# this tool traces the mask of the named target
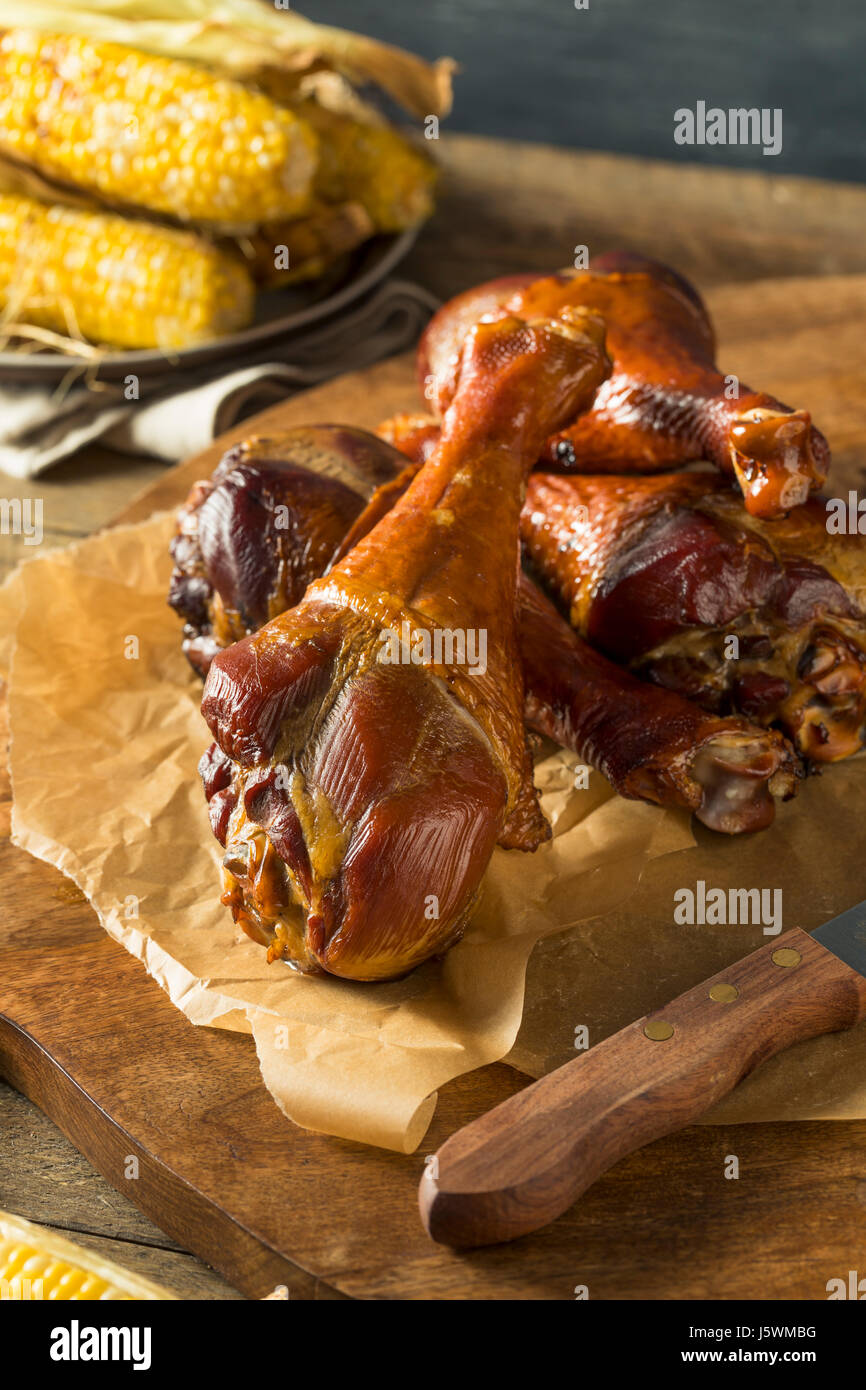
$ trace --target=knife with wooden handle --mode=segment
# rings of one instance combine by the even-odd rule
[[[427,1162],[419,1191],[420,1216],[435,1241],[454,1247],[470,1247],[510,1240],[546,1225],[567,1209],[595,1180],[623,1156],[696,1120],[764,1060],[802,1040],[850,1027],[866,1017],[866,901],[810,934],[792,929],[649,1016],[635,1022],[533,1084],[453,1135]]]

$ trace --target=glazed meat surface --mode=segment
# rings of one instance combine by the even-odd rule
[[[591,269],[545,278],[518,276],[491,282],[466,292],[442,306],[429,325],[419,346],[418,369],[422,392],[434,414],[441,415],[440,391],[447,395],[458,345],[467,326],[483,313],[553,314],[562,303],[585,306],[604,316],[614,368],[590,410],[550,437],[542,453],[541,465],[588,474],[662,471],[703,458],[737,481],[749,513],[767,518],[779,516],[804,502],[826,480],[830,459],[828,444],[805,409],[794,409],[721,373],[715,365],[715,336],[705,305],[691,285],[671,269],[631,253],[615,252],[594,259]]]
[[[866,719],[866,549],[861,536],[828,536],[824,502],[815,498],[783,519],[768,524],[747,515],[738,496],[712,473],[689,472],[639,479],[627,477],[581,478],[535,474],[530,481],[521,526],[522,539],[536,567],[578,631],[615,660],[716,712],[738,711],[760,724],[778,723],[804,758],[823,763],[855,754],[864,743]]]

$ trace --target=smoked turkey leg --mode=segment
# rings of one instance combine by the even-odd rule
[[[560,317],[528,322],[510,316],[469,329],[451,391],[441,393],[444,415],[441,441],[390,514],[291,609],[213,659],[201,706],[216,742],[215,779],[236,796],[227,827],[228,902],[244,928],[268,945],[269,956],[354,979],[385,979],[400,975],[452,943],[462,932],[495,842],[533,849],[547,832],[532,785],[523,724],[523,695],[515,619],[519,517],[526,475],[548,434],[589,404],[609,368],[597,315],[566,309]],[[475,672],[435,655],[421,663],[393,658],[393,636],[453,633],[484,635],[487,662]]]
[[[528,316],[557,314],[565,304],[589,308],[604,317],[614,370],[599,392],[591,410],[552,434],[540,456],[543,465],[584,473],[659,472],[703,457],[737,479],[750,514],[770,519],[801,505],[826,479],[830,456],[826,439],[812,424],[808,411],[793,409],[724,375],[715,366],[715,335],[705,306],[691,285],[671,269],[632,253],[614,252],[593,259],[592,268],[551,277],[515,276],[487,283],[454,298],[437,312],[421,339],[418,361],[422,392],[436,415],[450,390],[458,346],[467,327],[482,314],[513,313]]]

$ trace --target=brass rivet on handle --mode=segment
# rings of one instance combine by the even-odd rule
[[[772,953],[772,960],[774,964],[783,967],[793,967],[798,965],[802,959],[801,955],[796,949],[790,948],[780,948]]]
[[[709,989],[709,998],[715,1002],[728,1003],[732,1002],[738,998],[739,992],[736,987],[728,983],[718,983]]]
[[[644,1033],[647,1038],[654,1041],[662,1041],[667,1040],[673,1036],[674,1032],[674,1026],[663,1020],[654,1020],[647,1023],[644,1029]]]

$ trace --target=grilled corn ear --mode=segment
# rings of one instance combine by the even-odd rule
[[[315,180],[315,193],[325,201],[335,203],[356,202],[363,206],[379,232],[399,232],[424,220],[432,210],[436,173],[434,164],[398,132],[387,125],[367,124],[329,110],[314,102],[307,102],[300,109],[320,139],[320,158]]]
[[[13,28],[0,36],[0,150],[46,175],[112,203],[125,204],[200,224],[234,228],[303,215],[309,206],[317,160],[317,139],[307,122],[295,112],[277,105],[265,94],[187,63],[70,35],[47,35]]]
[[[174,1295],[87,1250],[21,1218],[0,1212],[0,1299],[31,1301],[147,1301],[172,1300]]]
[[[101,213],[47,204],[12,194],[0,196],[0,302],[7,321],[15,320],[93,342],[128,348],[182,348],[235,331],[251,322],[254,300],[253,280],[239,259],[194,233]]]

